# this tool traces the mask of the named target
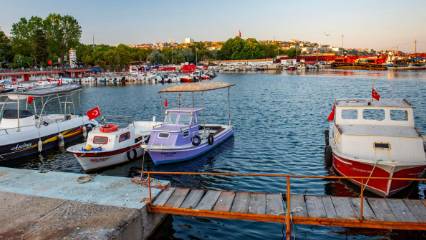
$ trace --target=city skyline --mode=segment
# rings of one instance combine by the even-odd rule
[[[78,20],[82,28],[82,43],[91,43],[94,35],[95,42],[115,45],[120,43],[129,44],[164,42],[172,41],[181,42],[188,36],[197,41],[223,41],[236,35],[240,30],[244,37],[252,37],[261,40],[279,40],[284,41],[295,39],[339,46],[343,44],[344,48],[358,48],[391,49],[412,52],[414,48],[414,41],[417,40],[417,51],[426,51],[426,31],[422,31],[421,23],[426,21],[426,15],[422,13],[426,8],[426,2],[415,0],[407,2],[397,1],[367,1],[347,2],[333,0],[325,1],[300,1],[296,2],[272,1],[263,2],[253,1],[237,1],[227,2],[222,0],[207,3],[198,1],[175,2],[171,1],[143,2],[124,0],[119,2],[91,1],[56,2],[52,0],[43,0],[35,2],[27,0],[5,0],[2,5],[3,13],[0,17],[0,27],[9,35],[12,24],[16,22],[22,17],[40,16],[44,17],[53,12],[72,15]]]

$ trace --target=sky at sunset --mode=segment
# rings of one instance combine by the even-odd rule
[[[116,44],[121,43],[130,44],[146,42],[182,41],[186,37],[191,37],[197,41],[216,40],[222,41],[234,36],[241,30],[243,37],[254,37],[258,39],[285,40],[295,39],[311,41],[337,46],[341,46],[341,35],[343,35],[343,47],[356,48],[395,49],[413,52],[414,40],[417,40],[417,50],[426,52],[426,0],[359,0],[355,1],[319,0],[303,0],[299,1],[271,0],[260,1],[256,0],[216,0],[212,1],[200,0],[169,1],[163,0],[150,1],[122,0],[118,1],[96,0],[77,0],[69,1],[47,0],[0,0],[0,28],[9,35],[12,24],[22,17],[40,16],[44,17],[53,12],[72,15],[77,19],[82,27],[82,42],[91,43],[93,34],[97,43]]]

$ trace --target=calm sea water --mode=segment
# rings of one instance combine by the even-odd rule
[[[148,160],[143,168],[164,171],[216,171],[258,173],[287,173],[303,175],[329,175],[334,173],[325,167],[323,158],[324,138],[323,132],[328,126],[326,119],[334,99],[339,98],[370,97],[372,83],[384,98],[407,98],[415,108],[415,121],[421,132],[426,133],[426,72],[403,72],[399,73],[350,71],[328,71],[321,73],[289,74],[219,74],[215,81],[223,81],[236,84],[231,90],[231,105],[232,121],[235,128],[235,137],[201,158],[185,163],[155,168]],[[170,105],[177,106],[177,97],[173,95],[159,95],[158,91],[166,85],[137,85],[122,87],[86,87],[81,94],[81,110],[86,110],[96,105],[100,106],[104,115],[116,122],[125,123],[131,120],[151,120],[153,115],[162,120],[163,110],[162,103],[166,97]],[[283,237],[281,224],[260,223],[240,221],[231,221],[186,217],[169,217],[153,238],[162,239],[279,239]],[[270,178],[186,176],[164,177],[172,181],[172,185],[198,188],[242,191],[283,192],[285,188],[285,179]],[[294,230],[297,239],[414,239],[424,237],[424,234],[412,233],[301,226],[296,226]],[[292,193],[325,194],[344,196],[357,196],[357,188],[345,182],[318,180],[294,180],[292,184]],[[205,108],[202,116],[203,122],[227,122],[227,90],[220,91],[194,95],[196,104]],[[32,161],[15,165],[15,167],[39,169],[41,167],[56,171],[81,172],[81,168],[71,154],[57,152],[47,155],[42,161],[36,158]],[[103,171],[99,174],[129,176],[129,168],[141,166],[141,160]],[[419,184],[398,197],[422,198],[424,185]],[[184,95],[182,102],[187,105],[192,105],[192,95]]]

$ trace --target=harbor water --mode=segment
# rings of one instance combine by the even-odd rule
[[[223,81],[235,84],[231,91],[231,117],[235,130],[235,136],[204,156],[185,163],[156,167],[146,158],[144,164],[144,169],[163,171],[189,171],[261,173],[285,173],[299,175],[331,175],[336,174],[324,165],[324,130],[328,127],[327,116],[330,111],[334,99],[343,98],[370,98],[372,83],[383,98],[405,98],[414,106],[415,120],[420,132],[426,134],[426,72],[398,72],[328,71],[308,73],[287,73],[219,74],[215,81]],[[158,91],[166,85],[145,85],[84,87],[81,96],[80,112],[99,105],[106,119],[123,124],[135,120],[150,120],[154,115],[158,121],[164,117],[163,103],[166,98],[170,107],[179,105],[177,95],[159,95]],[[162,225],[153,238],[182,239],[282,239],[283,225],[279,224],[222,220],[172,216]],[[195,188],[216,189],[239,191],[285,192],[285,179],[263,177],[187,176],[179,176],[167,177],[163,179],[171,180],[173,185]],[[302,226],[294,226],[293,233],[299,239],[419,239],[425,234],[401,232]],[[71,154],[57,151],[42,157],[1,165],[10,167],[72,172],[82,172],[80,166]],[[358,196],[358,188],[346,182],[306,179],[292,181],[292,193],[325,194],[340,196]],[[211,123],[226,123],[228,115],[227,90],[217,91],[194,95],[195,105],[205,108],[202,114],[202,122]],[[128,171],[141,167],[142,159],[97,173],[106,175],[131,176],[133,171]],[[424,185],[420,184],[395,197],[424,198]],[[192,95],[182,95],[181,105],[192,106]]]

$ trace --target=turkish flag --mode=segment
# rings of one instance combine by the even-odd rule
[[[89,120],[95,119],[96,118],[100,116],[101,114],[101,112],[99,106],[97,106],[87,111],[86,115],[88,116]]]
[[[327,119],[328,119],[329,122],[333,121],[335,116],[335,105],[333,105],[332,110],[329,114]]]
[[[32,96],[28,96],[27,98],[27,102],[28,104],[32,104],[33,103],[34,97]]]
[[[372,93],[372,98],[378,101],[380,100],[380,94],[373,88],[372,87],[372,91],[371,95]]]
[[[168,106],[168,100],[166,98],[164,102],[164,107],[167,108]]]

